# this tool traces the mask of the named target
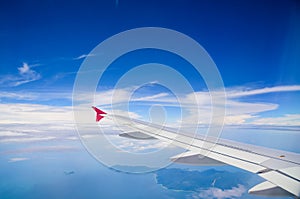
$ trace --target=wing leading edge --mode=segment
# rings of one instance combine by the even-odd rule
[[[217,143],[204,136],[194,138],[184,134],[179,134],[169,129],[163,127],[137,120],[133,120],[124,116],[108,114],[95,107],[92,108],[97,112],[96,121],[100,121],[104,116],[110,119],[116,120],[123,125],[128,126],[135,130],[135,132],[119,134],[124,137],[138,139],[158,139],[170,142],[175,145],[182,148],[187,149],[187,152],[171,157],[172,161],[180,163],[199,165],[217,165],[228,164],[257,174],[267,180],[250,189],[249,193],[258,195],[271,196],[289,196],[300,197],[300,154],[283,151],[256,146],[227,140],[219,139]]]

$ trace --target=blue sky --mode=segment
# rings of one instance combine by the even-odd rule
[[[299,103],[300,89],[299,67],[300,59],[298,55],[299,49],[299,4],[295,1],[242,1],[223,2],[219,1],[165,1],[161,2],[151,1],[132,1],[60,2],[53,1],[35,2],[19,1],[2,3],[1,10],[0,89],[1,123],[7,125],[18,123],[24,124],[55,125],[63,129],[74,124],[72,113],[72,92],[76,75],[84,59],[95,55],[89,54],[99,43],[115,34],[129,29],[149,26],[173,29],[191,37],[203,46],[217,65],[227,92],[227,99],[225,125],[270,125],[299,127],[300,123]],[[201,114],[200,124],[209,124],[210,100],[206,85],[202,78],[187,61],[169,52],[153,49],[132,51],[120,57],[111,64],[99,83],[94,104],[108,110],[116,81],[130,69],[138,65],[155,62],[171,66],[183,75],[193,87],[194,91],[179,94],[187,106],[191,104],[190,95],[197,96]],[[133,93],[128,92],[133,87],[116,89],[121,93],[116,100],[120,103],[126,102],[126,96],[133,94],[130,110],[133,117],[149,120],[148,110],[151,105],[164,106],[170,123],[176,126],[180,109],[174,95],[166,88],[159,86],[159,81],[155,79],[150,84],[140,88]],[[196,116],[192,109],[187,109],[184,116],[189,124],[194,123]]]
[[[152,26],[163,27],[180,31],[198,41],[209,53],[217,65],[226,87],[243,86],[253,88],[258,88],[282,85],[299,85],[299,59],[297,55],[299,51],[299,22],[298,6],[296,1],[278,1],[270,3],[270,1],[247,1],[230,3],[217,1],[189,1],[185,3],[181,1],[166,1],[162,2],[150,1],[107,1],[82,3],[78,1],[72,3],[68,2],[45,1],[32,3],[25,1],[2,3],[1,10],[1,77],[1,90],[16,91],[39,89],[43,90],[68,91],[72,89],[74,78],[82,60],[77,58],[88,53],[103,40],[119,32],[134,28]],[[7,76],[12,77],[20,76],[18,69],[26,62],[36,74],[29,78],[38,80],[25,84],[14,86],[13,80],[3,81]],[[296,105],[295,97],[289,97],[288,104]]]
[[[227,96],[225,124],[231,127],[254,127],[260,130],[270,129],[265,136],[273,135],[278,147],[283,135],[288,134],[283,149],[299,151],[294,140],[299,137],[300,115],[300,55],[300,3],[295,0],[279,1],[263,0],[230,1],[212,0],[189,1],[177,0],[156,1],[120,0],[90,1],[20,1],[1,2],[0,6],[0,148],[0,152],[7,155],[0,161],[13,162],[27,161],[41,157],[34,152],[59,151],[72,150],[79,147],[73,118],[72,101],[73,86],[77,73],[85,59],[97,55],[89,54],[99,43],[116,34],[130,29],[144,27],[161,27],[175,30],[192,38],[204,47],[214,61],[222,77]],[[148,63],[159,63],[171,66],[182,74],[192,84],[193,92],[183,92],[178,95],[184,100],[186,123],[187,127],[194,123],[196,116],[191,104],[191,96],[195,95],[200,106],[200,124],[208,125],[210,117],[210,97],[204,80],[187,61],[172,53],[155,49],[144,49],[128,53],[120,57],[111,64],[98,85],[94,104],[108,111],[115,84],[120,77],[135,66]],[[174,93],[159,84],[159,80],[154,79],[149,84],[140,87],[133,94],[129,91],[135,86],[118,88],[117,103],[127,103],[127,96],[132,95],[129,111],[132,117],[149,120],[149,109],[152,105],[165,108],[169,126],[178,126],[178,119],[180,115],[180,107]],[[224,135],[230,138],[236,137],[240,141],[256,142],[251,139],[251,131],[241,135],[231,132]],[[142,147],[131,148],[134,151],[153,150],[166,145],[154,142],[149,144],[142,143]],[[115,142],[125,149],[129,148],[128,141],[117,139]],[[110,129],[112,124],[106,124],[105,128]],[[25,152],[36,147],[33,153]],[[123,114],[125,110],[116,110]],[[23,152],[9,153],[18,150]],[[259,132],[253,133],[259,137]],[[286,129],[281,131],[273,129]],[[109,132],[114,136],[115,132]]]
[[[280,1],[272,2],[272,6],[268,1],[247,1],[230,3],[209,1],[192,1],[185,3],[178,1],[166,1],[162,2],[148,1],[143,2],[135,1],[121,1],[117,4],[113,1],[92,2],[83,4],[78,1],[76,3],[48,1],[31,3],[23,1],[16,3],[2,3],[1,10],[1,54],[3,58],[1,62],[1,74],[13,74],[17,72],[16,68],[24,62],[31,64],[39,64],[43,66],[35,69],[42,74],[45,79],[55,75],[59,72],[74,72],[80,66],[80,61],[72,63],[72,59],[88,53],[99,43],[105,39],[117,33],[133,28],[149,26],[164,27],[174,29],[190,36],[204,46],[217,64],[227,86],[233,86],[262,81],[267,84],[297,84],[300,80],[294,75],[300,70],[296,67],[299,63],[297,56],[299,46],[297,37],[299,30],[296,1],[288,1],[283,3]],[[232,78],[232,71],[241,74]]]

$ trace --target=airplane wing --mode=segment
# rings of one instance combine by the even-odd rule
[[[137,120],[133,120],[124,116],[108,114],[95,107],[92,108],[96,111],[96,120],[98,121],[104,117],[114,120],[133,129],[133,132],[127,132],[120,134],[120,136],[129,138],[146,140],[149,139],[158,139],[171,142],[177,146],[186,149],[187,151],[170,158],[174,162],[198,165],[213,165],[228,164],[257,174],[266,180],[250,189],[248,192],[252,194],[268,196],[291,196],[300,198],[300,154],[278,150],[221,139],[215,140],[208,137],[201,137],[197,135],[195,138],[185,134],[180,134],[164,127]]]

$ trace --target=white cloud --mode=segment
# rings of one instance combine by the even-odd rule
[[[24,74],[29,73],[31,70],[28,65],[27,63],[23,63],[23,66],[18,68],[19,72],[21,75]]]
[[[67,124],[73,124],[73,114],[71,106],[54,106],[34,104],[24,104],[0,104],[0,124],[37,124],[41,125],[46,124],[44,125],[50,124],[56,126],[62,126],[70,128]]]
[[[0,104],[0,123],[1,127],[0,132],[0,142],[4,143],[13,142],[33,142],[48,141],[56,139],[64,139],[64,137],[68,137],[72,136],[76,133],[74,124],[73,117],[72,107],[66,106],[59,107],[55,106],[32,104]],[[59,134],[53,132],[60,132]]]
[[[40,73],[37,72],[30,67],[33,67],[27,64],[28,63],[23,63],[23,65],[22,66],[17,68],[18,70],[18,74],[16,75],[5,75],[1,77],[0,84],[2,86],[10,87],[14,87],[27,83],[34,81],[39,80],[41,77]]]
[[[227,115],[225,118],[224,123],[230,125],[239,125],[247,123],[248,120],[257,117],[250,114],[240,114],[238,115]]]
[[[124,151],[136,153],[147,153],[155,151],[168,147],[168,146],[173,147],[173,145],[170,145],[170,143],[159,140],[139,140],[123,138],[115,135],[109,135],[111,136],[106,136],[110,141],[113,145],[120,149]]]
[[[212,187],[208,189],[204,190],[201,190],[200,193],[195,194],[194,193],[193,198],[197,199],[200,198],[213,199],[217,198],[215,199],[235,198],[239,198],[246,192],[246,188],[242,185],[238,185],[237,187],[234,187],[230,189],[227,189],[223,190],[218,188]]]
[[[30,158],[19,157],[15,157],[17,158],[12,158],[7,162],[12,162],[10,163],[15,162],[24,161],[29,159]]]
[[[57,127],[55,127],[55,123],[44,124],[40,125],[33,123],[31,124],[1,124],[0,135],[0,143],[23,143],[44,142],[53,141],[57,142],[69,140],[77,140],[77,134],[74,128],[70,129],[69,127],[66,128],[62,125],[57,125]],[[33,130],[38,129],[37,132]],[[22,130],[25,129],[26,127],[26,130]]]
[[[141,119],[141,116],[138,114],[134,112],[119,110],[114,110],[114,112],[112,112],[116,115],[120,115],[127,116],[127,114],[130,118],[135,119]]]
[[[57,137],[50,136],[46,136],[48,137],[19,137],[15,138],[17,137],[5,138],[0,140],[0,143],[4,143],[19,142],[23,142],[21,143],[28,142],[37,142],[46,141],[53,140]]]
[[[22,132],[14,131],[0,131],[0,137],[4,137],[15,136],[26,136],[27,134]]]
[[[223,122],[223,120],[225,124],[240,124],[247,123],[248,119],[255,117],[259,114],[267,111],[276,110],[279,106],[278,104],[261,102],[243,102],[233,98],[228,97],[226,101],[226,113],[224,118],[219,118],[216,122]],[[187,95],[182,106],[184,108],[188,111],[187,117],[185,117],[184,125],[185,123],[190,125],[198,121],[200,125],[201,124],[208,124],[211,122],[212,110],[211,99],[208,92],[198,92],[191,94]],[[218,111],[218,106],[223,104],[221,104],[217,100],[215,107]],[[196,102],[198,103],[198,109],[195,105],[193,98],[196,98]]]

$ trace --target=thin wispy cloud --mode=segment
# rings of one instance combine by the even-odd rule
[[[24,154],[40,152],[61,152],[72,151],[76,151],[80,149],[80,148],[74,146],[58,145],[52,145],[50,146],[36,146],[21,148],[20,149],[8,150],[0,152],[0,154],[6,154],[4,155],[11,154]]]
[[[23,63],[23,65],[17,68],[19,74],[13,75],[10,74],[1,76],[0,82],[0,86],[10,87],[14,87],[41,79],[41,74],[31,68],[37,65],[33,65],[31,66],[26,63]]]
[[[254,89],[234,90],[230,90],[230,88],[227,92],[227,97],[231,98],[244,97],[254,95],[258,95],[271,93],[278,92],[287,92],[296,91],[300,91],[300,85],[289,85],[287,86],[283,86],[267,87],[259,89]]]
[[[252,123],[258,125],[264,125],[266,124],[276,126],[300,126],[300,114],[285,114],[285,115],[278,117],[269,117],[259,118],[255,119]]]
[[[83,54],[75,58],[74,59],[74,60],[78,60],[83,59],[87,57],[91,57],[96,55],[93,54]]]
[[[300,120],[297,114],[287,114],[277,118],[276,117],[264,118],[260,116],[260,114],[269,111],[277,110],[280,106],[280,104],[274,103],[254,101],[249,101],[245,100],[241,101],[240,99],[245,97],[258,95],[272,93],[295,92],[300,91],[300,85],[290,85],[286,86],[277,86],[258,89],[254,89],[230,88],[227,89],[226,114],[225,118],[224,123],[230,125],[254,124],[261,125],[278,125],[299,126]],[[176,103],[176,98],[168,97],[162,94],[161,95],[155,95],[155,97],[151,100],[156,103],[161,103],[162,107],[168,104],[174,107],[183,108],[187,109],[189,112],[188,117],[185,121],[191,124],[195,123],[199,119],[200,124],[209,124],[211,115],[211,99],[208,91],[202,91],[198,92],[191,93],[185,96],[181,96],[184,103],[179,107],[178,103]],[[195,98],[198,104],[198,108],[197,109],[192,99]],[[135,101],[149,100],[146,98],[140,98]],[[199,110],[200,115],[197,114]]]
[[[159,94],[148,96],[137,98],[132,99],[132,101],[152,101],[156,99],[161,99],[162,97],[166,97],[170,94],[166,93],[159,93]]]
[[[59,100],[57,99],[64,100],[68,100],[68,101],[72,100],[72,93],[71,91],[67,91],[61,90],[62,91],[46,90],[48,91],[42,90],[37,90],[33,91],[13,91],[9,92],[5,91],[0,91],[0,101],[10,102],[11,100],[18,101],[26,101],[31,102],[29,101],[34,101],[37,103],[39,103],[51,100]]]

